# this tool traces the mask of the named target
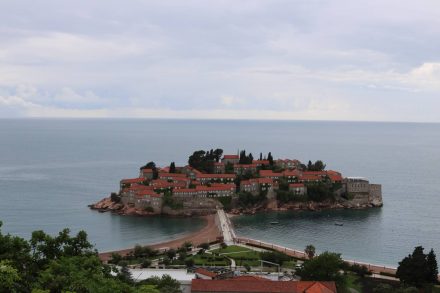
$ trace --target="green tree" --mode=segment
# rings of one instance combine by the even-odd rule
[[[209,243],[204,242],[206,243],[202,243],[197,247],[204,249],[204,250],[208,250],[210,246]]]
[[[142,268],[147,268],[151,265],[151,261],[150,260],[145,258],[145,259],[142,260],[141,265]]]
[[[437,283],[438,281],[438,266],[436,258],[436,256],[433,249],[431,249],[427,256],[427,265],[428,269],[427,276],[427,281],[431,283]]]
[[[429,267],[428,260],[428,255],[424,254],[424,248],[421,246],[417,246],[414,250],[412,254],[407,256],[400,262],[396,273],[396,277],[397,277],[406,285],[414,286],[418,288],[422,288],[424,284],[429,283],[433,283],[433,279],[432,272],[438,268],[433,263],[433,256],[429,257],[431,258],[430,262],[433,267]]]
[[[153,277],[148,279],[141,282],[142,285],[146,284],[147,285],[153,285],[162,293],[181,293],[180,286],[179,282],[168,275],[163,275],[161,278],[157,277]]]
[[[63,292],[67,291],[78,292],[125,292],[129,291],[130,287],[112,276],[108,267],[104,267],[97,256],[94,255],[90,256],[84,256],[62,257],[60,259],[52,260],[47,267],[47,268],[40,272],[35,287],[39,289],[47,289],[51,292]]]
[[[379,283],[373,290],[373,293],[388,293],[393,292],[393,287],[391,285],[383,283]]]
[[[335,281],[339,288],[343,287],[345,285],[345,281],[344,277],[340,272],[343,267],[343,261],[340,254],[328,252],[325,252],[317,256],[312,259],[305,261],[303,267],[297,272],[302,278],[303,280],[326,281]]]
[[[176,253],[177,255],[176,250],[172,249],[169,249],[166,253],[167,256],[171,259],[173,259],[176,255]]]
[[[141,285],[138,289],[137,287],[136,293],[161,293],[159,289],[157,289],[157,287],[153,285]]]
[[[186,258],[185,263],[186,267],[191,268],[189,267],[193,267],[195,263],[193,259],[191,258],[187,259]]]
[[[269,152],[267,158],[268,162],[269,160],[269,165],[272,166],[274,165],[274,162],[271,152]]]
[[[308,259],[312,259],[315,255],[316,251],[315,247],[312,245],[310,244],[305,247],[305,252],[308,257]]]
[[[10,262],[5,260],[1,260],[3,261],[0,261],[0,292],[17,292],[17,282],[21,279],[19,275],[18,270],[12,266]]]
[[[185,251],[190,251],[192,249],[193,245],[193,243],[189,241],[185,241],[187,242],[184,242],[182,246],[187,250]]]
[[[175,162],[171,162],[169,170],[169,173],[176,173],[176,169]]]

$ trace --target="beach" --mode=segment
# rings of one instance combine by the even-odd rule
[[[205,221],[205,224],[201,230],[191,233],[179,238],[164,242],[153,244],[148,244],[144,245],[156,249],[175,249],[179,247],[186,242],[192,242],[193,246],[197,246],[203,243],[212,242],[222,235],[216,224],[215,219],[215,215],[208,215],[201,218]],[[131,252],[135,248],[126,249],[104,252],[99,254],[99,256],[102,261],[106,262],[110,259],[113,253],[117,253],[124,256]]]

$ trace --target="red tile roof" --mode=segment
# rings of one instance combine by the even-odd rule
[[[269,165],[269,161],[267,160],[253,160],[252,163],[256,164]]]
[[[229,178],[233,179],[237,176],[234,174],[198,174],[197,173],[196,178]]]
[[[282,177],[282,173],[275,173],[271,170],[260,170],[259,173],[260,176],[265,177],[276,177],[274,176]]]
[[[159,178],[164,177],[168,177],[166,178],[170,177],[171,179],[171,177],[182,178],[186,178],[187,176],[186,174],[178,173],[171,173],[163,172],[159,172],[158,176]]]
[[[145,197],[143,196],[158,197],[156,198],[162,197],[162,196],[158,194],[151,190],[139,190],[137,191],[136,192],[136,197]]]
[[[129,179],[122,179],[120,182],[120,183],[125,184],[130,183],[128,184],[135,183],[141,183],[145,181],[145,179],[143,178],[133,178]]]
[[[321,181],[323,179],[322,176],[314,174],[304,174],[299,177],[300,182],[301,181]]]
[[[191,292],[227,292],[231,293],[234,292],[247,293],[245,292],[254,293],[336,293],[336,287],[334,282],[295,281],[274,281],[266,280],[268,281],[259,280],[261,281],[251,280],[213,280],[193,279],[191,287]]]
[[[257,164],[234,164],[234,168],[256,168],[257,166]]]
[[[254,281],[268,281],[269,279],[258,276],[250,275],[241,275],[243,276],[238,276],[231,279],[233,281],[239,281],[243,280]]]
[[[198,269],[197,268],[195,272],[196,274],[200,274],[213,278],[215,277],[219,274],[206,270],[208,269],[203,268],[199,268]]]
[[[260,184],[274,184],[273,180],[270,178],[258,178],[257,181]]]
[[[289,189],[290,187],[295,188],[299,188],[304,187],[306,186],[302,183],[291,183],[293,184],[289,184]]]
[[[239,159],[239,156],[237,155],[225,155],[224,154],[223,159]]]
[[[283,176],[287,177],[292,176],[299,176],[300,174],[300,172],[296,170],[287,170],[283,172]]]

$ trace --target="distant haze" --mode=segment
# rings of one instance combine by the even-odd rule
[[[0,1],[0,118],[31,117],[106,117],[264,119],[343,120],[440,122],[440,2],[435,0],[408,1],[350,0],[328,1],[309,0],[297,1],[151,1],[77,0],[51,1],[47,0],[33,1]]]

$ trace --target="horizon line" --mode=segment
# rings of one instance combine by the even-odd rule
[[[218,122],[227,121],[250,122],[331,122],[342,123],[340,122],[349,123],[374,123],[407,124],[440,124],[440,121],[408,121],[394,120],[396,121],[388,120],[340,120],[312,119],[308,120],[304,119],[260,119],[248,118],[250,119],[242,118],[184,118],[162,117],[164,118],[156,117],[0,117],[0,121],[5,120],[158,120],[181,121],[220,121]]]

